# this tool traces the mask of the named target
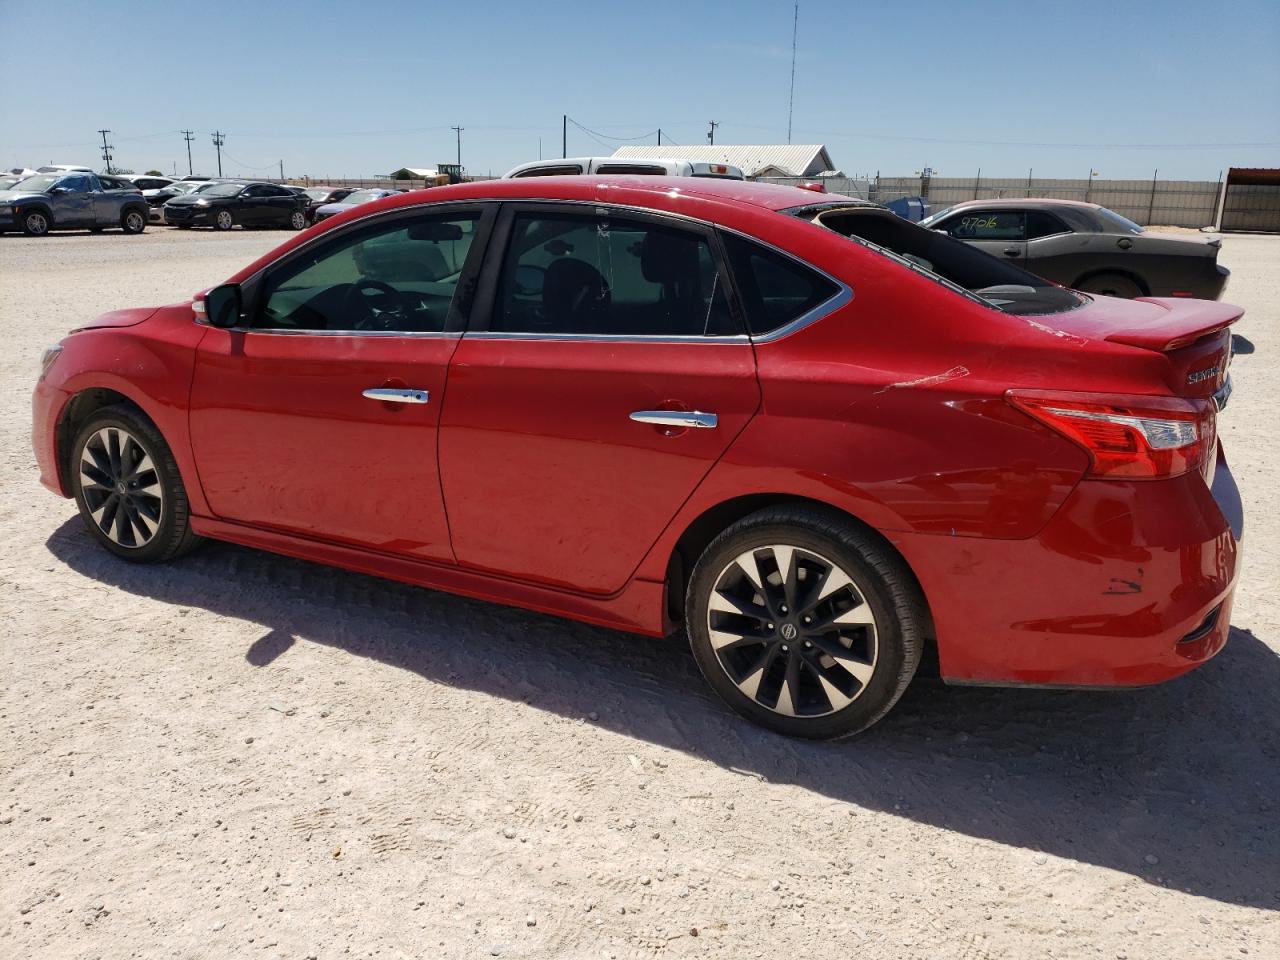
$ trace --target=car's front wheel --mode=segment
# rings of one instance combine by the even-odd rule
[[[301,210],[296,210],[291,213],[289,224],[289,228],[296,231],[305,229],[308,225],[308,219],[306,213]]]
[[[787,735],[834,740],[854,735],[878,721],[903,694],[919,663],[927,614],[917,583],[899,556],[871,534],[832,511],[799,505],[768,508],[742,519],[714,539],[695,565],[686,596],[685,619],[692,650],[704,677],[728,704],[748,718]]]
[[[70,466],[73,493],[83,521],[96,540],[115,555],[134,562],[165,562],[193,548],[201,539],[190,530],[188,499],[173,454],[157,428],[130,406],[117,405],[98,410],[78,431],[73,445]]]
[[[216,213],[214,220],[214,224],[215,228],[221,231],[230,231],[234,225],[234,218],[230,211],[226,210],[221,210]]]
[[[23,232],[29,236],[42,236],[47,234],[51,228],[52,222],[48,214],[41,209],[27,210],[22,216]]]
[[[137,209],[131,209],[124,212],[121,219],[121,227],[124,233],[129,234],[139,234],[143,233],[147,225],[147,216]]]

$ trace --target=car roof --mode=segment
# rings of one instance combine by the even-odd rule
[[[1100,204],[1074,200],[1051,198],[997,198],[999,199],[961,201],[953,205],[949,209],[979,205],[986,206],[996,206],[1013,205],[1026,207],[1049,206],[1068,206],[1086,209],[1100,209]]]
[[[412,191],[383,199],[368,212],[427,202],[484,199],[570,200],[643,204],[650,198],[684,196],[739,205],[747,205],[774,211],[811,206],[816,202],[847,201],[858,203],[858,199],[834,194],[817,195],[812,191],[795,187],[723,178],[701,178],[635,175],[575,175],[485,180]],[[655,207],[662,208],[667,204],[655,203]]]

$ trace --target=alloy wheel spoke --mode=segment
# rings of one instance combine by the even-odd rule
[[[831,658],[842,668],[856,679],[864,686],[870,679],[874,672],[874,663],[868,662],[857,657],[838,641],[832,640],[820,636],[809,639],[814,647]]]
[[[768,612],[764,607],[726,595],[717,589],[712,595],[709,605],[710,610],[720,612],[736,614],[756,620],[763,621],[768,618]]]

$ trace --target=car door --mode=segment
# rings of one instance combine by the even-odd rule
[[[603,595],[621,589],[668,522],[754,414],[760,402],[753,351],[729,299],[715,237],[705,227],[600,206],[506,204],[487,261],[472,321],[452,361],[440,433],[441,475],[458,563],[512,577]]]
[[[298,195],[284,188],[272,185],[260,186],[263,204],[262,208],[263,218],[261,222],[273,226],[288,226],[291,215],[299,206]]]
[[[50,196],[54,223],[60,226],[91,226],[96,223],[93,197],[97,178],[86,174],[72,174],[63,178],[51,189]]]
[[[1082,271],[1079,267],[1087,253],[1088,239],[1074,232],[1063,219],[1049,211],[1029,209],[1026,213],[1026,268],[1031,272],[1053,282],[1069,285]]]
[[[245,226],[257,226],[270,221],[271,216],[269,202],[264,194],[265,186],[256,184],[251,184],[242,191],[236,201],[237,206],[236,215],[237,222]]]
[[[119,224],[124,203],[136,188],[131,184],[113,177],[97,177],[92,198],[93,211],[95,223],[99,226],[113,226]]]
[[[237,329],[208,329],[198,348],[190,400],[190,434],[201,486],[216,518],[423,560],[453,562],[437,467],[437,429],[449,359],[457,344],[469,276],[474,272],[493,213],[481,204],[396,212],[303,246],[244,284],[245,317]]]
[[[1026,262],[1026,247],[1025,210],[1002,208],[965,208],[935,226],[953,237],[966,242],[993,255],[1021,266]]]

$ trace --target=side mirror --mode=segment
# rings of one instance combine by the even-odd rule
[[[61,186],[55,186],[48,191],[52,195],[62,195],[70,192],[69,188]]]
[[[208,291],[203,302],[206,319],[211,326],[224,329],[238,326],[242,319],[242,294],[239,284],[224,284]]]

